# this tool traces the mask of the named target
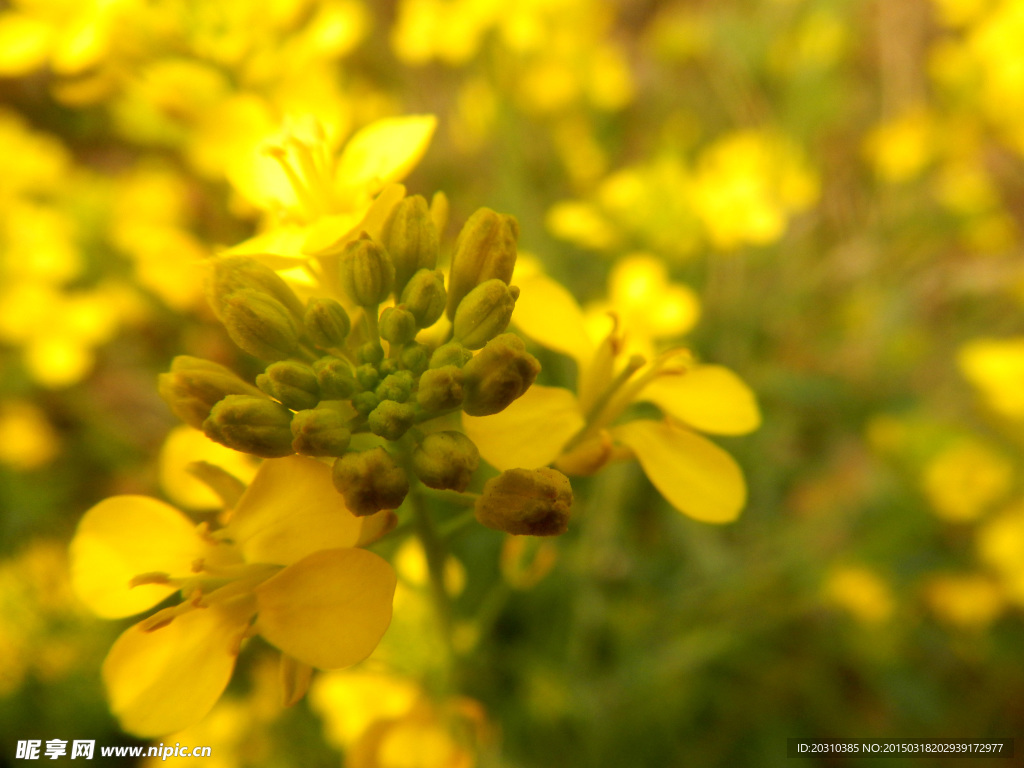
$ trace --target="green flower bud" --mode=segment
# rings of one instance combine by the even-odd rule
[[[308,302],[305,312],[303,322],[305,330],[311,341],[317,348],[326,350],[342,346],[351,329],[351,322],[347,313],[341,304],[332,298],[313,298]]]
[[[320,390],[316,372],[309,366],[293,361],[280,361],[267,367],[266,372],[255,377],[258,388],[292,410],[301,410],[315,407],[320,399]]]
[[[290,455],[294,452],[291,445],[293,438],[290,427],[292,414],[286,407],[267,398],[242,395],[229,395],[214,406],[203,425],[204,433],[211,439],[235,450],[267,458],[276,458]]]
[[[269,361],[286,359],[295,354],[299,343],[299,333],[294,320],[284,305],[270,295],[251,290],[242,289],[225,297],[221,319],[230,337],[240,348],[259,359]]]
[[[319,386],[322,399],[333,400],[341,400],[349,398],[358,388],[351,364],[346,360],[331,356],[326,356],[314,362],[313,367]]]
[[[463,433],[455,431],[442,431],[427,435],[413,453],[412,458],[413,469],[418,478],[427,486],[436,489],[447,489],[462,492],[468,487],[472,476],[479,464],[479,452],[474,443]]]
[[[342,291],[356,304],[363,307],[375,307],[387,297],[394,285],[395,268],[386,250],[364,233],[360,238],[347,244],[340,256],[339,273]]]
[[[540,370],[540,363],[526,351],[524,342],[515,334],[503,334],[491,340],[463,369],[465,380],[465,393],[463,408],[469,416],[485,416],[500,412],[524,393],[534,381]]]
[[[285,281],[271,268],[249,256],[228,256],[211,259],[213,270],[206,286],[207,297],[211,307],[220,321],[224,322],[223,315],[228,297],[239,291],[254,291],[273,298],[284,306],[297,326],[302,326],[304,310],[301,302]]]
[[[461,369],[467,362],[473,358],[473,353],[458,342],[453,341],[445,344],[437,348],[430,357],[429,367],[433,369],[451,365]]]
[[[392,345],[403,345],[413,340],[418,330],[416,320],[412,313],[403,307],[388,307],[382,312],[379,323],[380,336]]]
[[[333,468],[333,484],[343,496],[349,511],[358,516],[368,516],[385,509],[395,509],[400,506],[409,490],[408,476],[383,447],[377,447],[366,451],[346,454],[335,461]]]
[[[416,377],[423,373],[427,368],[429,363],[429,354],[427,348],[421,344],[415,343],[405,347],[402,351],[400,359],[402,366],[409,371]]]
[[[383,227],[382,243],[393,260],[395,268],[395,294],[399,295],[411,277],[420,269],[434,269],[439,253],[439,237],[432,220],[425,197],[416,195],[405,198],[394,207]]]
[[[382,361],[378,366],[378,372],[382,377],[386,377],[395,373],[401,370],[400,359],[390,358]]]
[[[362,416],[366,417],[377,407],[380,401],[376,394],[371,391],[366,391],[356,394],[351,398],[351,402],[356,411]]]
[[[414,274],[401,293],[401,304],[407,308],[413,315],[419,328],[426,328],[434,324],[444,312],[447,296],[444,284],[444,274],[439,270],[422,269]]]
[[[415,422],[415,411],[411,405],[390,400],[382,400],[374,410],[370,412],[367,418],[367,425],[373,433],[388,440],[397,440],[402,437]]]
[[[376,341],[371,341],[363,344],[359,347],[357,355],[358,359],[361,363],[376,366],[384,359],[384,350],[380,343]]]
[[[426,413],[434,413],[458,407],[462,404],[464,393],[464,375],[462,370],[451,365],[427,370],[421,375],[415,400]]]
[[[307,410],[301,410],[295,413],[291,423],[291,430],[293,437],[292,447],[296,453],[311,456],[343,456],[348,447],[351,437],[347,421],[341,413],[331,408],[318,408]]]
[[[491,279],[498,279],[508,284],[512,276],[517,255],[516,246],[519,234],[518,223],[514,217],[497,213],[487,208],[480,208],[468,219],[458,237],[452,259],[448,292],[447,312],[449,319],[454,319],[457,308],[464,297],[479,284]]]
[[[411,395],[415,382],[413,375],[408,371],[399,371],[385,377],[375,390],[375,393],[380,400],[391,400],[402,403],[406,402]]]
[[[375,389],[380,381],[380,375],[378,369],[372,364],[366,363],[356,368],[356,379],[363,390],[369,391]]]
[[[190,356],[176,356],[172,362],[170,372],[161,374],[158,379],[158,392],[175,415],[189,425],[197,429],[202,429],[203,422],[207,419],[213,406],[230,394],[242,394],[262,398],[262,394],[257,388],[246,382],[228,368],[213,362]]]
[[[507,328],[520,292],[517,287],[510,287],[500,280],[492,279],[482,283],[467,294],[456,311],[454,322],[454,337],[469,349],[478,349]]]
[[[511,469],[488,481],[474,507],[475,517],[485,526],[516,535],[550,536],[564,533],[567,529],[573,501],[572,489],[568,478],[558,471],[546,467],[532,470]]]

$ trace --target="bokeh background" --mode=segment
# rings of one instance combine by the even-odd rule
[[[261,203],[253,158],[287,121],[312,114],[334,144],[379,117],[421,113],[438,115],[438,132],[406,187],[421,195],[444,189],[457,224],[481,204],[519,217],[522,248],[587,306],[614,305],[651,329],[661,347],[684,344],[703,360],[730,366],[756,391],[764,420],[757,433],[719,440],[745,468],[750,500],[738,522],[715,528],[672,511],[631,462],[579,483],[571,532],[542,550],[547,574],[517,572],[497,535],[469,532],[456,542],[465,582],[455,604],[466,651],[457,691],[473,700],[489,746],[465,765],[554,766],[784,765],[786,737],[1024,738],[1024,475],[1024,242],[1024,0],[410,0],[237,0],[8,0],[0,5],[0,764],[12,764],[17,739],[95,739],[98,744],[135,744],[108,715],[97,670],[120,625],[92,618],[69,591],[65,548],[84,509],[113,493],[143,493],[193,505],[179,465],[197,449],[167,439],[176,422],[156,393],[155,376],[182,352],[247,368],[204,304],[197,262],[253,233]],[[359,705],[321,686],[307,702],[281,712],[265,650],[254,643],[225,701],[193,739],[214,749],[209,766],[341,766],[338,713]],[[660,298],[684,291],[700,314],[691,331],[654,316]],[[572,383],[573,364],[537,348],[544,383]]]

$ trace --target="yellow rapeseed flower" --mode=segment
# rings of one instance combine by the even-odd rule
[[[1004,339],[975,339],[962,346],[958,355],[959,366],[964,375],[981,392],[990,408],[1001,415],[1014,420],[1024,419],[1024,389],[1021,385],[1024,380],[1024,337],[1012,337]]]
[[[464,429],[478,447],[481,455],[498,469],[542,467],[552,463],[569,474],[590,474],[614,458],[636,457],[651,481],[674,507],[697,520],[722,523],[736,519],[746,500],[746,487],[742,472],[730,455],[697,432],[740,435],[756,429],[761,418],[751,390],[732,372],[722,366],[694,364],[685,350],[674,349],[648,361],[636,355],[624,360],[625,334],[618,324],[596,344],[589,335],[583,311],[565,288],[547,277],[535,276],[518,281],[523,288],[513,320],[522,332],[540,344],[575,358],[578,368],[577,392],[534,384],[522,397],[500,413],[484,420],[463,416]],[[619,418],[634,402],[650,402],[663,410],[663,419],[636,419],[619,423]]]
[[[315,460],[294,456],[264,463],[223,529],[211,531],[206,523],[197,527],[175,508],[145,496],[116,496],[99,503],[84,515],[71,546],[73,588],[96,614],[114,619],[147,610],[180,589],[184,602],[160,611],[125,631],[112,647],[102,668],[111,708],[126,730],[144,737],[171,733],[201,719],[213,707],[230,680],[242,640],[256,633],[302,665],[332,670],[359,662],[372,652],[390,623],[396,577],[389,563],[358,546],[380,531],[382,517],[359,519],[350,514],[333,488],[329,467]]]
[[[937,514],[944,519],[956,522],[974,520],[983,514],[991,504],[1001,499],[1010,489],[1013,477],[1013,467],[1007,459],[980,441],[967,437],[955,443],[930,460],[924,469],[921,480],[923,488]]]
[[[350,138],[339,155],[334,157],[322,128],[314,120],[290,127],[279,141],[268,144],[263,158],[255,158],[246,174],[237,174],[232,180],[253,203],[271,214],[263,233],[231,249],[235,254],[272,254],[278,257],[271,266],[287,266],[290,258],[296,267],[311,256],[337,252],[343,245],[364,231],[377,235],[391,208],[404,197],[404,187],[398,183],[420,161],[433,133],[437,120],[428,114],[382,119],[363,128]]]

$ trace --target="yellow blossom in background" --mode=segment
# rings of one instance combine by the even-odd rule
[[[368,671],[321,674],[310,690],[310,704],[324,721],[329,741],[345,751],[345,768],[471,768],[477,764],[477,749],[492,739],[483,708],[479,703],[466,697],[457,697],[440,702],[431,701],[412,681],[381,671]]]
[[[124,320],[139,315],[139,304],[129,287],[113,277],[90,284],[83,280],[88,270],[81,246],[89,232],[85,231],[81,209],[87,192],[99,184],[99,179],[74,166],[68,152],[55,138],[30,129],[16,116],[0,111],[0,138],[8,149],[5,178],[0,181],[0,272],[0,342],[22,349],[22,361],[32,378],[47,388],[62,388],[76,383],[91,371],[95,349],[111,339]]]
[[[66,548],[63,542],[52,539],[39,539],[26,544],[11,556],[0,560],[0,697],[14,694],[28,678],[33,677],[44,682],[62,679],[77,668],[87,657],[93,643],[87,632],[87,616],[75,598],[69,582]]]
[[[15,400],[0,402],[0,463],[21,470],[30,470],[44,465],[50,462],[57,456],[60,449],[60,441],[56,431],[43,410],[28,402]]]
[[[1024,419],[1024,342],[1024,338],[1014,337],[1003,339],[976,339],[961,347],[957,360],[962,373],[982,394],[989,408],[1001,415],[1013,420]]]
[[[585,307],[589,334],[592,339],[604,338],[612,330],[613,316],[629,331],[622,354],[640,354],[651,359],[655,352],[655,344],[660,341],[676,338],[689,332],[699,319],[700,305],[697,296],[687,285],[670,282],[665,262],[652,255],[639,253],[626,255],[616,262],[609,276],[607,301],[591,303]]]
[[[764,132],[751,130],[725,135],[704,150],[697,159],[690,197],[691,203],[706,229],[711,245],[727,251],[744,244],[762,245],[774,242],[783,235],[790,217],[812,205],[819,196],[819,181],[795,146],[781,138]]]
[[[47,65],[57,74],[71,76],[78,74],[101,63],[114,43],[119,18],[135,4],[130,0],[86,0],[82,2],[67,0],[26,0],[13,3],[0,14],[0,72],[6,76],[23,75]]]
[[[980,16],[970,29],[966,42],[970,57],[971,71],[980,78],[976,92],[978,103],[986,115],[1005,136],[1008,143],[1019,153],[1024,154],[1024,122],[1020,117],[1024,102],[1024,70],[1019,63],[1019,41],[1024,33],[1024,5],[1018,0],[1004,0],[993,4],[990,12]]]
[[[924,109],[919,107],[907,111],[898,117],[876,128],[865,140],[865,152],[879,178],[890,183],[898,183],[908,181],[919,174],[934,155],[935,131],[934,118]]]
[[[157,500],[135,496],[111,497],[92,508],[83,518],[71,546],[73,584],[78,595],[95,613],[112,618],[131,615],[151,607],[180,589],[185,600],[131,627],[117,640],[104,663],[103,676],[112,709],[126,730],[144,736],[163,735],[198,721],[213,707],[230,680],[241,643],[249,634],[258,633],[298,663],[321,668],[342,668],[368,657],[390,623],[395,577],[391,568],[382,558],[355,546],[377,535],[380,517],[360,519],[351,515],[333,489],[329,467],[313,459],[293,457],[265,462],[223,529],[211,532],[206,524],[197,528],[180,512]]]
[[[977,531],[976,542],[979,559],[998,579],[1008,600],[1018,605],[1024,605],[1024,506],[1017,504],[1006,509],[983,524]]]
[[[985,628],[1001,615],[1004,610],[1005,599],[1000,589],[991,579],[979,574],[952,575],[938,574],[929,578],[924,588],[924,596],[929,607],[939,619],[954,626],[969,629],[978,629]]]
[[[591,339],[582,310],[568,291],[551,279],[538,275],[520,281],[522,292],[512,320],[525,335],[554,350],[572,357],[577,363],[577,390],[535,385],[503,412],[483,419],[463,416],[463,426],[486,460],[499,469],[540,467],[552,464],[571,474],[592,474],[614,458],[636,457],[650,480],[675,508],[701,521],[722,523],[736,519],[745,502],[746,490],[741,470],[727,453],[698,433],[744,434],[758,427],[760,416],[752,393],[734,373],[721,366],[693,364],[684,350],[673,350],[648,361],[636,356],[622,359],[629,329],[616,326],[603,338]],[[620,423],[620,417],[635,402],[652,402],[664,412],[663,420],[637,419]]]
[[[592,200],[567,200],[555,204],[548,212],[547,226],[556,235],[587,247],[605,249],[614,247],[626,234],[639,235],[649,249],[677,257],[692,257],[702,239],[718,250],[729,251],[745,245],[767,245],[781,239],[792,217],[814,205],[819,196],[820,181],[795,143],[765,131],[752,129],[724,134],[702,149],[691,165],[682,158],[666,154],[652,162],[620,169],[601,181]]]
[[[195,307],[202,294],[199,264],[208,251],[189,230],[195,212],[188,207],[188,181],[169,167],[149,163],[116,178],[111,225],[111,241],[133,259],[137,283],[158,296],[169,306],[179,310],[187,310]]]
[[[977,519],[994,503],[1001,500],[1010,491],[1013,475],[1013,467],[1007,459],[980,441],[965,439],[954,444],[932,458],[923,471],[921,480],[922,486],[936,513],[944,519],[954,522],[963,522]]]
[[[834,568],[828,575],[822,587],[823,598],[829,603],[843,609],[860,622],[866,625],[879,625],[891,619],[896,608],[890,585],[873,570],[864,566],[851,565]]]

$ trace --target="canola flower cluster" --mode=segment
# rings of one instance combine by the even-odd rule
[[[335,163],[318,143],[293,136],[267,149],[291,187],[290,205],[271,205],[263,233],[207,262],[207,302],[233,342],[265,366],[252,383],[214,361],[179,355],[159,381],[159,393],[182,421],[228,449],[264,460],[248,487],[225,469],[200,461],[191,470],[221,498],[224,513],[197,526],[172,506],[142,496],[114,496],[91,508],[82,519],[71,548],[73,585],[93,611],[110,618],[137,614],[180,592],[182,600],[140,621],[117,640],[102,667],[111,707],[125,729],[142,736],[160,736],[193,725],[212,709],[228,684],[244,640],[257,634],[280,651],[285,702],[303,698],[315,669],[342,669],[369,657],[391,623],[397,578],[389,562],[367,548],[393,531],[409,494],[450,493],[466,498],[480,524],[514,535],[552,536],[566,532],[574,497],[567,474],[593,474],[613,459],[637,458],[656,485],[679,510],[711,523],[733,520],[744,504],[743,475],[729,455],[691,430],[738,434],[756,427],[759,416],[751,393],[733,373],[717,366],[700,366],[681,348],[647,359],[628,347],[616,313],[596,345],[590,341],[583,312],[563,287],[528,269],[513,286],[519,231],[515,218],[481,207],[461,227],[446,271],[439,268],[446,199],[407,195],[397,180],[412,166],[434,127],[430,118],[412,117],[373,124],[351,140]],[[509,327],[512,321],[526,335],[574,356],[579,366],[579,398],[566,390],[534,385],[541,365]],[[423,504],[412,504],[439,612],[446,601],[445,558]],[[691,324],[696,311],[688,294],[668,291],[668,315]],[[665,412],[664,419],[620,422],[632,403],[651,401]],[[666,278],[640,257],[633,275],[660,286]],[[482,457],[501,472],[471,493]],[[414,717],[432,719],[432,704]]]

